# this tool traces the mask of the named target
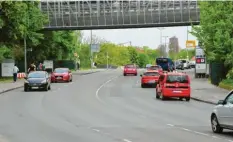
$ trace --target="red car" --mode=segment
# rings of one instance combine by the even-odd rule
[[[140,75],[141,77],[141,87],[144,88],[144,87],[154,85],[155,87],[157,83],[160,75],[158,71],[151,70],[153,71],[147,71],[142,74],[144,75]]]
[[[161,66],[157,65],[153,65],[147,68],[148,72],[150,70],[156,70],[160,73],[163,73],[163,70]]]
[[[170,97],[178,97],[181,101],[184,97],[188,102],[190,99],[191,90],[190,85],[190,80],[189,76],[185,73],[176,73],[168,72],[170,73],[165,73],[160,75],[158,83],[156,87],[156,97],[157,99],[160,98],[163,100]]]
[[[124,68],[123,75],[125,76],[129,74],[133,74],[133,75],[137,76],[137,66],[132,64],[127,64],[129,65],[125,65]]]
[[[54,82],[72,82],[72,75],[71,71],[67,68],[56,68],[52,74],[51,75],[51,81]]]

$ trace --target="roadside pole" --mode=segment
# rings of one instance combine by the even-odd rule
[[[108,51],[106,57],[107,55],[107,70],[109,68],[108,57],[109,59],[108,55]]]
[[[92,55],[93,57],[92,48],[92,31],[91,29],[90,38],[90,57],[91,65],[91,69],[92,71],[93,64],[93,60]]]
[[[25,70],[25,74],[27,74],[27,47],[26,38],[26,34],[24,37],[24,62],[25,66],[24,64]]]

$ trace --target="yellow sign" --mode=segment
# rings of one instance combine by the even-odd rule
[[[195,48],[196,46],[196,41],[194,40],[187,40],[186,43],[186,48]]]

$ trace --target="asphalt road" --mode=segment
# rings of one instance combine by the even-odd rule
[[[0,142],[93,142],[188,142],[195,142],[199,141],[204,142],[216,142],[233,141],[232,132],[217,135],[212,133],[209,121],[210,113],[214,105],[193,101],[188,102],[175,100],[162,101],[155,99],[155,89],[151,88],[140,88],[140,76],[122,76],[122,70],[110,70],[108,71],[95,73],[84,76],[74,76],[74,81],[71,83],[60,83],[52,84],[52,90],[47,92],[40,91],[24,92],[22,88],[0,95]]]

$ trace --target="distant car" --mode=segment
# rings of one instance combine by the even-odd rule
[[[148,71],[144,72],[141,76],[140,74],[141,78],[141,87],[144,88],[144,87],[154,85],[155,87],[158,81],[159,77],[159,75],[160,75],[158,71],[156,70],[151,70],[153,71]]]
[[[180,61],[175,61],[175,69],[185,70],[184,69],[184,64]]]
[[[127,64],[129,65],[125,65],[124,68],[123,75],[125,76],[129,74],[133,74],[133,75],[137,76],[137,67],[136,66],[132,64]]]
[[[163,71],[168,71],[172,72],[175,68],[174,63],[172,60],[173,59],[167,58],[156,58],[156,65],[158,65],[162,67]]]
[[[156,87],[156,97],[157,99],[160,98],[163,100],[167,98],[174,97],[178,97],[181,101],[184,97],[188,102],[190,99],[190,95],[191,91],[190,84],[190,80],[189,76],[185,73],[175,73],[167,72],[169,73],[165,73],[161,75],[160,75],[157,86]]]
[[[158,65],[154,65],[150,66],[147,70],[149,71],[150,70],[154,71],[152,70],[157,71],[160,73],[164,72],[163,71],[162,67]]]
[[[72,82],[72,72],[68,69],[70,68],[57,68],[52,72],[51,77],[51,81],[54,82]]]
[[[29,73],[27,77],[25,77],[24,87],[24,91],[26,92],[33,89],[45,89],[43,90],[47,91],[51,89],[51,84],[50,79],[51,81],[49,74],[45,71],[35,71],[30,73]]]
[[[220,100],[217,105],[218,106],[215,106],[212,112],[211,117],[211,123],[212,131],[215,133],[222,133],[223,131],[223,129],[228,129],[233,130],[233,90],[229,92],[229,93],[224,100]]]
[[[190,68],[195,68],[195,64],[196,65],[195,61],[190,61],[189,64]]]

